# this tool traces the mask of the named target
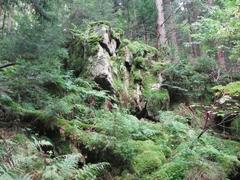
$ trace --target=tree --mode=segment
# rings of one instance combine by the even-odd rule
[[[167,41],[165,29],[165,21],[163,7],[163,0],[156,0],[156,6],[158,15],[157,22],[157,47],[158,47],[166,45]]]
[[[236,65],[239,61],[239,53],[240,47],[239,49],[240,40],[239,42],[240,35],[239,31],[240,29],[239,16],[240,18],[239,12],[239,8],[237,5],[238,1],[234,0],[235,1],[225,1],[207,2],[209,7],[211,4],[211,11],[203,16],[193,24],[194,30],[195,28],[194,38],[200,42],[201,46],[209,56],[216,59],[216,60],[221,68],[226,69],[226,66],[232,64],[233,68],[237,67]]]
[[[173,49],[173,60],[176,61],[177,61],[178,57],[177,58],[178,54],[178,45],[177,34],[175,22],[175,15],[176,15],[174,11],[173,2],[172,0],[166,0],[166,4],[168,5],[168,9],[169,15],[168,14],[169,20],[169,28],[168,33],[170,36],[171,41],[171,45]]]

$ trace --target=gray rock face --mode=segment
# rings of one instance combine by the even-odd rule
[[[113,81],[112,72],[112,68],[110,62],[110,56],[105,49],[103,49],[99,44],[99,49],[97,55],[90,57],[89,60],[91,62],[91,66],[90,68],[91,74],[95,82],[102,88],[111,92],[112,94],[114,91]]]
[[[109,26],[102,24],[99,25],[95,26],[92,30],[99,36],[103,39],[102,40],[100,43],[101,46],[108,52],[110,56],[116,56],[116,52],[119,46],[120,41],[119,37],[113,37],[113,32],[111,28]]]
[[[98,49],[97,54],[93,55],[88,58],[88,60],[90,63],[90,68],[89,68],[94,81],[103,89],[108,91],[112,93],[114,93],[114,88],[113,77],[112,68],[110,60],[111,60],[111,56],[116,56],[117,48],[118,50],[120,41],[119,37],[113,37],[113,33],[112,29],[108,26],[104,24],[98,24],[100,25],[93,26],[91,29],[90,33],[92,33],[100,37],[101,41],[99,41],[99,44],[97,48]]]

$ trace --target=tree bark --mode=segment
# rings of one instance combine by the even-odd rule
[[[0,1],[0,28],[2,28],[2,18],[1,20],[2,16],[3,10],[2,6],[3,4],[1,0]]]
[[[208,5],[212,5],[214,2],[214,0],[209,0],[207,1]]]
[[[225,55],[225,51],[221,48],[217,48],[216,56],[216,60],[218,64],[221,69],[226,70],[226,66]],[[209,6],[212,6],[214,2],[214,0],[208,0],[207,3]],[[212,42],[216,45],[214,46],[219,46],[220,44],[216,42]]]
[[[163,0],[156,0],[156,5],[158,17],[157,20],[157,47],[163,46],[166,45],[167,41],[165,27],[164,23],[165,21],[163,7]]]
[[[7,64],[0,66],[0,70],[8,67],[16,65],[16,63],[10,63],[8,64]]]
[[[173,60],[176,61],[177,61],[178,57],[177,58],[178,54],[178,50],[179,51],[178,47],[178,43],[177,36],[176,27],[174,22],[174,18],[175,14],[172,1],[174,0],[166,0],[166,2],[168,5],[168,9],[170,14],[169,17],[170,15],[169,22],[169,27],[171,42],[173,49],[174,47]]]
[[[14,9],[13,4],[11,4],[9,8],[8,16],[7,23],[7,29],[9,33],[11,32],[13,25],[13,15],[14,11],[13,7]]]
[[[3,14],[2,27],[2,36],[4,36],[5,23],[6,19],[6,11],[4,11]]]
[[[187,18],[189,26],[189,42],[191,49],[191,53],[192,57],[197,57],[201,56],[201,50],[199,44],[196,44],[196,43],[192,37],[193,32],[192,23],[195,22],[198,16],[198,12],[196,12],[196,10],[192,4],[187,4],[188,16]]]
[[[217,52],[217,60],[218,64],[220,67],[221,68],[224,70],[226,70],[225,55],[224,49],[223,51],[220,47]]]

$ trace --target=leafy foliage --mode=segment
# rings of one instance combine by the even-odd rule
[[[84,1],[86,0],[56,1],[39,0],[27,1],[3,1],[0,5],[0,15],[2,20],[0,46],[1,51],[0,58],[0,163],[0,179],[94,179],[107,177],[111,179],[167,179],[171,180],[186,179],[228,179],[239,176],[239,143],[214,136],[214,131],[206,132],[200,137],[203,114],[195,115],[188,106],[190,101],[209,100],[213,99],[211,86],[220,85],[212,89],[218,91],[218,96],[229,94],[239,100],[239,81],[224,86],[219,84],[225,84],[238,78],[224,72],[215,64],[215,56],[219,49],[226,50],[227,60],[234,60],[238,63],[239,45],[239,16],[238,1],[217,1],[212,6],[205,8],[206,4],[199,0],[183,2],[179,0],[172,2],[177,11],[170,15],[165,21],[168,32],[169,40],[174,27],[170,27],[169,19],[176,25],[176,34],[179,45],[177,58],[178,62],[169,62],[168,49],[157,49],[142,42],[143,41],[153,44],[156,40],[154,23],[156,18],[156,14],[154,1],[100,0]],[[130,114],[132,107],[122,108],[119,98],[100,89],[97,85],[86,78],[87,71],[85,67],[88,58],[96,55],[101,37],[93,31],[101,26],[108,28],[110,38],[120,37],[124,33],[134,41],[125,40],[121,41],[119,49],[111,59],[118,93],[125,93],[127,101],[133,99],[135,85],[139,85],[139,101],[143,101],[143,111],[149,111],[149,107],[154,110],[155,122],[143,118],[139,120],[134,116]],[[169,109],[169,101],[175,103],[179,100],[187,105],[179,107],[177,114],[171,111],[158,111]],[[125,47],[130,50],[129,68],[125,62],[126,56]],[[112,30],[108,24],[114,25],[125,30]],[[127,83],[123,85],[125,76],[132,76]],[[228,103],[230,107],[238,110],[239,103],[233,105]],[[239,127],[239,119],[230,125]],[[12,62],[13,64],[5,69],[1,66]],[[88,23],[96,20],[102,20],[96,23]],[[238,130],[231,133],[239,134]],[[112,46],[118,46],[113,42]]]

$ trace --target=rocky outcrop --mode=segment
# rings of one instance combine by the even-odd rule
[[[75,54],[77,62],[73,63],[73,69],[79,72],[97,83],[101,89],[109,91],[112,95],[114,92],[114,88],[112,68],[111,61],[111,57],[115,57],[119,47],[120,47],[120,33],[113,31],[111,27],[107,23],[99,22],[90,24],[88,28],[84,33],[73,31],[74,41],[71,48],[73,50],[71,54],[72,58]]]
[[[112,75],[112,68],[110,62],[110,55],[105,51],[107,50],[103,49],[99,44],[98,49],[99,47],[98,52],[96,55],[92,56],[89,57],[88,60],[89,61],[91,65],[89,67],[90,72],[93,79],[102,89],[107,90],[110,92],[114,92],[113,78]]]
[[[101,89],[109,91],[111,95],[116,96],[120,105],[131,110],[133,114],[140,118],[148,117],[154,119],[157,117],[160,110],[167,109],[169,104],[169,98],[167,90],[161,88],[161,82],[159,82],[159,76],[161,69],[159,58],[159,53],[157,49],[148,45],[136,41],[132,42],[128,40],[120,40],[121,33],[114,30],[106,23],[92,23],[89,27],[87,31],[82,34],[74,33],[76,37],[75,40],[79,42],[74,44],[74,46],[80,46],[79,55],[83,58],[78,58],[78,63],[76,64],[84,65],[84,70],[82,70],[82,74],[96,82]],[[154,84],[157,85],[156,89],[151,89]],[[74,68],[82,68],[82,66],[78,66]]]
[[[220,85],[213,88],[213,91],[215,91],[215,95],[216,99],[215,104],[213,108],[213,112],[215,115],[215,124],[220,125],[217,128],[232,135],[236,136],[240,136],[240,86],[240,82],[238,81],[239,82],[234,82],[229,84],[225,86]]]

